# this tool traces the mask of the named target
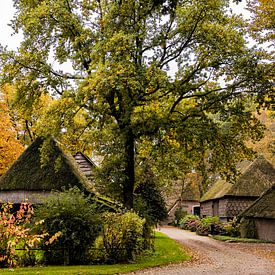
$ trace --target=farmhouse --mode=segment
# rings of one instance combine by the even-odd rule
[[[198,182],[199,184],[199,179],[197,174],[192,174],[183,181],[179,180],[173,184],[170,192],[165,193],[166,206],[168,210],[168,218],[164,223],[170,223],[174,222],[177,218],[177,212],[181,212],[187,214],[191,214],[200,215],[200,205],[199,201],[200,197],[200,192]]]
[[[240,215],[242,218],[254,222],[256,230],[257,237],[260,239],[270,241],[275,241],[275,183],[271,188],[266,191],[260,198],[253,203],[242,213]],[[244,235],[241,237],[249,237]]]
[[[241,174],[233,184],[224,180],[219,179],[201,199],[200,206],[201,204],[201,216],[219,216],[221,220],[228,220],[238,215],[254,202],[257,199],[269,188],[275,183],[275,168],[263,157],[261,156],[251,163],[245,162],[241,168]]]
[[[50,195],[52,190],[60,191],[75,186],[84,192],[93,196],[98,202],[112,208],[116,205],[111,200],[100,195],[96,192],[91,181],[85,175],[91,176],[94,165],[91,161],[82,154],[78,153],[76,160],[71,156],[65,153],[60,147],[56,141],[52,138],[45,139],[37,138],[23,153],[4,175],[0,179],[0,202],[10,202],[16,204],[27,201],[34,204],[43,202],[41,201]],[[45,141],[47,142],[46,157],[45,161],[41,163],[41,147]],[[80,163],[80,166],[76,163]]]

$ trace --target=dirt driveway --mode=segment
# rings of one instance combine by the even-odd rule
[[[163,267],[148,269],[148,270],[136,272],[135,274],[163,274],[167,275],[178,274],[191,274],[195,275],[200,274],[226,274],[230,275],[239,274],[275,274],[275,244],[265,244],[231,243],[227,243],[214,240],[208,237],[199,236],[194,233],[170,227],[161,228],[161,232],[183,244],[183,246],[194,254],[193,260],[179,265],[171,265]]]

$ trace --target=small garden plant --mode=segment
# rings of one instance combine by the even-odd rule
[[[0,219],[0,267],[11,267],[19,265],[33,265],[38,263],[38,254],[32,250],[38,248],[43,244],[45,247],[53,243],[62,234],[58,230],[51,235],[45,231],[39,233],[33,230],[32,229],[31,224],[34,212],[32,205],[25,203],[21,203],[19,210],[14,213],[13,206],[11,203],[6,203],[1,206]],[[44,222],[40,220],[36,223],[41,224]]]
[[[189,230],[195,232],[199,222],[199,217],[195,215],[187,215],[181,219],[179,223],[180,227],[183,229]]]
[[[226,222],[221,222],[219,221],[219,217],[215,217],[209,216],[210,217],[205,217],[201,219],[197,216],[193,215],[187,215],[181,219],[179,224],[181,229],[189,230],[193,232],[195,232],[199,235],[204,235],[206,236],[210,234],[213,235],[220,235],[236,237],[240,236],[240,225],[236,218],[230,221]]]

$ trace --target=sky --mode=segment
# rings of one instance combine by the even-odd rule
[[[13,17],[14,13],[15,13],[15,9],[13,6],[13,0],[0,0],[1,5],[0,12],[0,44],[3,46],[8,46],[8,49],[12,50],[16,50],[16,49],[19,45],[22,38],[22,34],[18,34],[12,35],[13,31],[11,27],[8,26],[8,24]],[[237,13],[241,13],[245,15],[246,15],[244,8],[245,4],[245,0],[243,2],[237,5],[236,4],[232,4],[232,9]]]
[[[22,35],[14,35],[12,36],[13,31],[11,27],[8,26],[8,24],[13,17],[15,10],[13,6],[13,1],[11,0],[0,0],[1,5],[0,12],[0,44],[5,47],[7,44],[9,49],[16,49],[19,45]]]

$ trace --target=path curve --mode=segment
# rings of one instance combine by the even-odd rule
[[[181,243],[194,254],[194,260],[177,265],[172,265],[149,269],[142,271],[134,272],[133,274],[154,275],[193,274],[191,275],[207,274],[222,274],[229,275],[240,274],[244,275],[251,274],[255,274],[275,275],[275,264],[274,259],[268,257],[268,255],[275,256],[275,244],[235,243],[231,243],[221,242],[207,237],[199,236],[191,232],[171,227],[161,228],[161,232]]]

